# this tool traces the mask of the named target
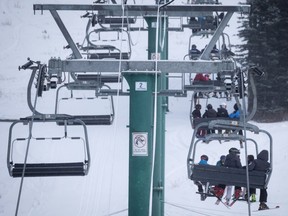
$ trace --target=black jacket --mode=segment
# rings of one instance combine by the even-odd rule
[[[201,114],[200,110],[195,109],[192,113],[193,118],[201,118]]]
[[[241,165],[240,159],[238,155],[234,153],[229,153],[226,157],[226,159],[224,165],[224,166],[228,167],[237,168],[242,168],[242,163]]]
[[[217,113],[213,108],[211,109],[206,110],[204,114],[203,113],[203,118],[212,118],[217,117]]]
[[[226,109],[221,107],[222,108],[218,108],[217,111],[217,117],[229,117],[229,115]]]
[[[267,150],[263,150],[257,155],[257,159],[255,160],[248,166],[249,170],[253,170],[266,171],[270,168],[270,163],[268,161],[268,152]]]

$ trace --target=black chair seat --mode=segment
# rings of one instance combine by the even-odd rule
[[[74,115],[70,117],[74,119],[79,119],[83,121],[85,124],[86,125],[111,125],[112,121],[112,116],[110,115]],[[70,125],[80,125],[80,123],[73,121],[68,121],[67,124]],[[57,122],[58,125],[64,125],[64,122],[62,121]]]
[[[101,81],[103,83],[115,83],[115,82],[117,83],[119,78],[116,74],[116,76],[110,75],[101,75],[95,74],[97,75],[91,74],[78,74],[77,76],[77,80],[82,81]],[[121,76],[120,79],[119,81],[121,81]]]
[[[88,56],[89,59],[105,59],[109,58],[114,59],[120,59],[120,53],[114,53],[110,52],[112,53],[93,53],[89,55]],[[130,57],[130,53],[123,52],[121,56],[121,59],[129,59]]]
[[[27,177],[34,177],[53,176],[82,176],[86,175],[86,171],[85,170],[86,164],[82,162],[74,162],[72,163],[32,163],[26,164],[24,176]],[[11,165],[12,169],[11,171],[12,177],[22,177],[23,170],[24,168],[24,164],[21,164],[17,163],[13,165]]]

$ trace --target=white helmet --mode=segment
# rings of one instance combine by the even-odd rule
[[[220,107],[225,108],[227,107],[227,105],[224,101],[223,103],[221,103]]]

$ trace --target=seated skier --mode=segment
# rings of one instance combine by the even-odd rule
[[[263,150],[257,155],[257,159],[255,159],[252,163],[248,165],[248,169],[251,170],[257,170],[267,172],[270,168],[270,164],[268,161],[268,152],[267,150]],[[260,189],[260,200],[259,210],[262,210],[269,209],[269,208],[266,203],[267,201],[267,195],[268,197],[267,190],[265,189]]]

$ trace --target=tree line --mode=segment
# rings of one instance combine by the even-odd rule
[[[242,44],[238,46],[238,52],[243,54],[244,59],[243,63],[248,67],[251,65],[258,65],[265,73],[265,75],[261,77],[254,77],[257,91],[258,108],[254,118],[255,121],[262,122],[271,122],[288,121],[288,36],[288,0],[247,0],[246,3],[252,6],[250,13],[246,18],[242,18],[242,25],[239,32],[239,37],[243,40]],[[248,107],[250,107],[253,99],[249,97]]]

